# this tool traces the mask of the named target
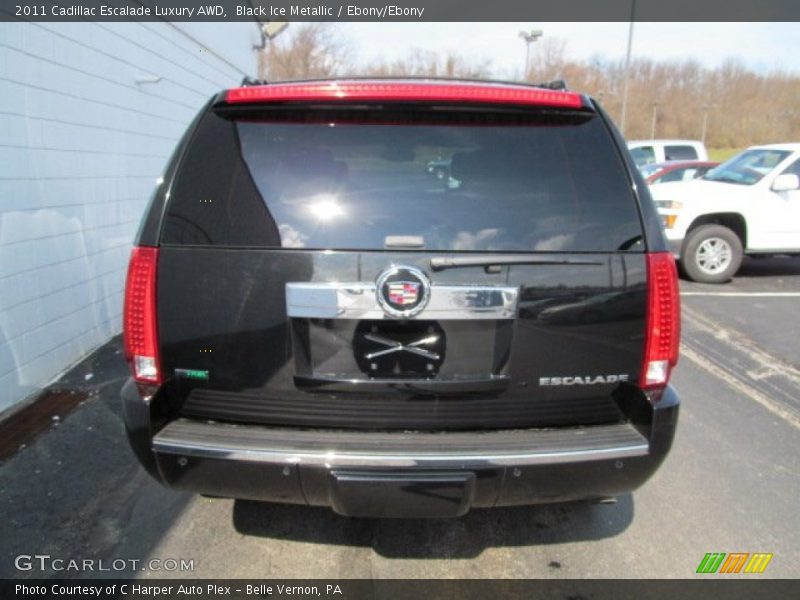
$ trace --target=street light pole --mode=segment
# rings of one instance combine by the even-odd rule
[[[635,8],[636,0],[631,0],[631,16],[629,26],[627,48],[624,71],[621,113],[620,120],[620,132],[624,135],[626,119],[629,81],[630,62],[634,29],[635,15]]]
[[[652,110],[651,133],[651,140],[655,140],[655,132],[656,128],[657,114],[659,103],[654,101],[652,104]]]
[[[709,108],[712,106],[708,104],[704,104],[702,108],[703,108],[703,117],[702,126],[701,141],[705,144],[706,137],[707,131]]]
[[[523,78],[527,79],[529,75],[530,66],[529,68],[530,60],[530,41],[526,45],[526,53],[524,73]]]
[[[536,29],[528,32],[524,31],[519,31],[519,37],[524,40],[526,44],[526,48],[525,69],[523,75],[524,80],[528,80],[530,69],[530,45],[543,35],[543,30]]]
[[[261,36],[261,45],[253,47],[258,51],[258,78],[262,80],[269,79],[267,71],[267,51],[269,46],[277,36],[283,32],[289,25],[289,21],[265,21],[260,24]]]
[[[288,27],[289,23],[288,21],[270,21],[262,25],[262,30],[265,37],[271,41],[275,38]]]
[[[616,96],[615,92],[611,91],[599,90],[596,95],[599,102],[602,103],[604,100],[605,96]]]

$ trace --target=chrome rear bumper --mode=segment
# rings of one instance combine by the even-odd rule
[[[648,455],[648,441],[631,425],[626,423],[579,428],[490,432],[418,433],[389,433],[302,431],[255,426],[245,426],[181,419],[170,423],[152,439],[155,453],[240,461],[261,462],[290,465],[309,465],[329,467],[402,468],[455,468],[464,469],[568,463],[628,458]]]

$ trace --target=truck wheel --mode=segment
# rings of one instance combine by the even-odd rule
[[[733,231],[721,225],[712,224],[701,226],[691,231],[684,242],[681,254],[681,264],[687,276],[693,281],[705,283],[721,283],[729,281],[740,267],[743,255],[743,249],[740,239]]]

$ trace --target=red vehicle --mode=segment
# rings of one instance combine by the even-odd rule
[[[687,161],[670,161],[650,164],[641,167],[640,170],[648,185],[678,181],[686,181],[700,177],[719,164],[718,162],[706,161],[685,160]]]

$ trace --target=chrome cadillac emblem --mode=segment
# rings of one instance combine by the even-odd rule
[[[426,275],[419,268],[407,266],[395,266],[385,271],[379,275],[376,285],[376,294],[378,303],[387,315],[397,318],[409,318],[415,316],[423,310],[429,301],[431,284]]]
[[[393,304],[402,306],[415,304],[417,301],[421,284],[417,282],[405,281],[388,283],[388,295],[389,301]]]

